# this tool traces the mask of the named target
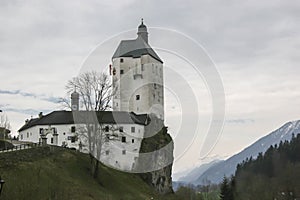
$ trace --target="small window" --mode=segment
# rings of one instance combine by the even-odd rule
[[[124,132],[123,127],[119,127],[119,132]]]
[[[126,154],[126,150],[122,150],[122,154],[125,155]]]
[[[144,71],[144,64],[141,65],[141,70]]]
[[[71,132],[74,133],[75,133],[76,129],[75,126],[72,126],[71,128]]]
[[[23,134],[21,134],[21,140],[23,140]]]
[[[54,131],[52,132],[56,134],[57,133],[57,129],[55,128],[51,128],[52,131]]]
[[[109,126],[105,126],[105,132],[109,132]]]
[[[40,128],[39,131],[40,135],[43,134],[43,128]]]
[[[135,127],[131,127],[131,132],[134,133],[135,133]]]
[[[154,85],[154,89],[157,89],[157,86],[155,82]]]
[[[64,131],[63,135],[67,134],[65,133]]]
[[[126,141],[126,137],[124,136],[122,136],[122,143],[125,143]]]
[[[51,140],[51,144],[53,144],[54,140],[52,136]]]
[[[73,135],[71,138],[71,143],[75,143],[76,139],[75,135],[74,137]]]
[[[29,133],[27,131],[27,139],[29,137]]]
[[[136,100],[140,100],[140,95],[136,95]]]
[[[123,57],[122,59],[121,57],[120,62],[123,63],[124,61]]]
[[[124,70],[120,70],[120,74],[124,74]]]
[[[132,143],[134,143],[134,139],[132,139]]]
[[[109,150],[106,150],[106,155],[109,155]]]

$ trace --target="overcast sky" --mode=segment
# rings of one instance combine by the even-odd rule
[[[225,157],[238,152],[255,141],[288,121],[300,119],[300,77],[300,59],[299,55],[300,41],[300,1],[255,1],[231,1],[212,0],[190,1],[140,1],[136,0],[110,1],[32,1],[0,0],[0,7],[0,86],[0,108],[9,116],[14,134],[20,128],[26,119],[36,115],[41,111],[46,113],[61,108],[56,99],[65,96],[65,87],[66,81],[77,75],[81,69],[83,62],[87,57],[98,45],[112,36],[121,32],[134,29],[139,25],[141,17],[145,19],[145,24],[149,27],[159,27],[180,32],[192,38],[202,46],[214,62],[223,82],[226,102],[226,118],[223,130],[217,144],[208,157]],[[204,161],[200,159],[199,146],[202,141],[196,141],[186,153],[175,162],[174,171],[187,169]],[[184,132],[176,133],[178,114],[176,110],[170,110],[180,104],[168,92],[166,101],[167,123],[172,135],[186,135],[190,140],[194,133]],[[204,102],[198,101],[199,109],[209,107],[209,92],[203,92],[199,91],[198,95],[203,95]],[[176,61],[162,52],[158,52],[166,64]],[[181,142],[175,142],[175,152],[182,147]],[[171,82],[172,78],[165,72],[165,80]],[[209,111],[203,114],[202,118],[204,122]],[[111,56],[116,47],[111,46]],[[199,80],[200,84],[205,88],[205,83]],[[151,44],[151,33],[149,29],[149,39]],[[207,129],[207,124],[202,126],[203,130]],[[111,57],[107,57],[108,63]],[[134,33],[131,38],[135,37]]]

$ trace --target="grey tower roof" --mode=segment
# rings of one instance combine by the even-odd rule
[[[140,57],[143,55],[149,55],[160,62],[163,63],[163,62],[151,47],[142,37],[138,36],[136,39],[132,40],[122,40],[119,45],[114,54],[112,58],[127,57],[139,58]],[[142,23],[139,27],[139,31],[141,28],[145,28],[146,31],[146,26]]]

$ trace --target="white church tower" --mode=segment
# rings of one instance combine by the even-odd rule
[[[164,119],[164,96],[163,73],[163,62],[151,47],[148,42],[148,35],[147,28],[142,19],[141,23],[138,28],[137,38],[132,40],[122,40],[119,45],[112,58],[111,73],[113,77],[113,83],[115,90],[115,94],[113,98],[113,111],[123,111],[132,112],[139,114],[154,113],[159,119]]]

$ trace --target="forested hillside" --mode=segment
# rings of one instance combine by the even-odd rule
[[[275,199],[279,200],[284,199],[300,199],[300,135],[299,133],[296,137],[294,134],[291,141],[282,142],[278,145],[272,146],[263,154],[261,152],[255,160],[251,157],[237,166],[237,170],[234,177],[229,181],[224,178],[221,188],[223,199],[229,199],[225,197],[234,195],[234,199],[246,200],[245,199],[253,200],[262,199]]]

